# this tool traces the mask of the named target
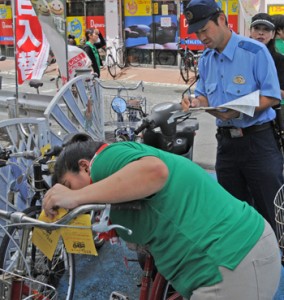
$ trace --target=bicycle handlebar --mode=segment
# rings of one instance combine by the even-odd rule
[[[78,207],[71,210],[65,215],[60,219],[54,222],[47,223],[43,221],[29,217],[25,213],[17,211],[13,212],[8,212],[4,210],[0,210],[0,218],[10,222],[19,226],[20,223],[23,226],[37,227],[50,230],[55,230],[59,227],[68,227],[68,223],[75,218],[80,215],[93,211],[104,211],[101,219],[99,223],[92,225],[91,229],[95,232],[105,232],[117,228],[127,231],[129,235],[133,233],[131,230],[123,226],[114,224],[110,225],[108,224],[109,218],[109,213],[111,208],[116,210],[131,209],[136,210],[140,210],[141,206],[140,201],[133,201],[128,203],[110,204],[93,204],[83,205]]]
[[[135,90],[139,88],[140,86],[142,89],[143,92],[144,90],[144,85],[143,81],[139,81],[136,85],[137,86],[131,87],[121,86],[115,87],[117,86],[109,86],[103,85],[101,81],[95,79],[98,84],[103,88],[105,89],[116,90],[122,91],[123,90]]]
[[[0,167],[2,167],[6,165],[5,161],[12,157],[18,158],[23,157],[21,158],[31,159],[35,159],[39,157],[40,155],[38,151],[37,150],[25,151],[17,152],[13,153],[10,147],[6,147],[8,148],[0,148],[0,160],[2,160]]]

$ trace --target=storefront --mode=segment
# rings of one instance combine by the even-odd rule
[[[50,5],[54,1],[61,1],[66,7],[66,34],[74,35],[78,45],[81,39],[85,34],[86,28],[91,28],[98,27],[107,40],[113,39],[118,36],[128,49],[133,48],[141,49],[149,54],[145,56],[145,64],[156,65],[162,64],[173,65],[177,65],[177,51],[179,47],[184,47],[186,37],[189,45],[190,49],[195,50],[203,49],[203,46],[194,34],[188,36],[186,20],[183,15],[183,9],[190,2],[179,0],[172,1],[156,0],[83,0],[66,0],[42,0]],[[1,28],[0,41],[1,53],[9,56],[13,56],[13,16],[11,6],[11,1],[5,0],[0,0],[0,16],[2,25]],[[229,21],[229,25],[234,31],[238,32],[238,0],[219,0],[218,3],[227,15]]]

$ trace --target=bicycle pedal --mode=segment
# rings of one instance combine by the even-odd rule
[[[120,292],[115,291],[111,293],[109,300],[130,300],[130,298],[126,295]]]

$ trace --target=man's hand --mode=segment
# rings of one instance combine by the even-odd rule
[[[190,109],[190,107],[194,108],[196,107],[200,107],[200,102],[198,98],[192,98],[188,95],[184,95],[184,96],[181,103],[182,107],[182,109],[185,113],[186,112]]]
[[[238,118],[240,115],[240,113],[241,112],[230,109],[223,110],[218,109],[214,110],[208,110],[207,112],[217,118],[222,120],[223,121],[227,121],[229,120]]]

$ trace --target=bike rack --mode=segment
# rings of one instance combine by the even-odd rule
[[[90,75],[81,75],[74,78],[64,85],[54,97],[44,112],[44,116],[48,119],[50,128],[51,140],[52,145],[57,145],[62,143],[65,134],[77,132],[86,132],[96,140],[100,141],[104,141],[104,109],[99,85],[95,84],[94,83]]]

